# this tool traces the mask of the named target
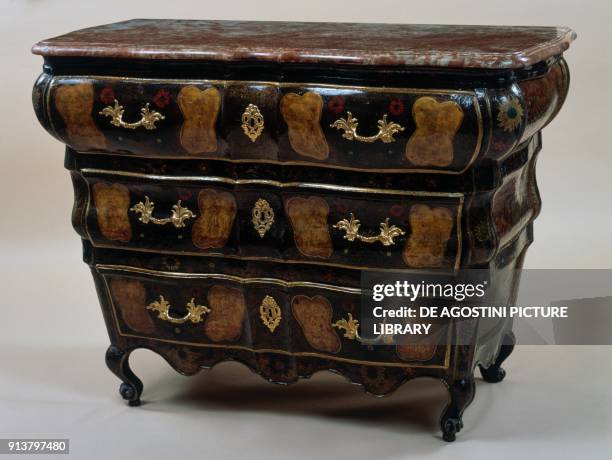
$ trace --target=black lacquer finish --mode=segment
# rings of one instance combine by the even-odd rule
[[[121,350],[112,344],[107,350],[106,355],[106,362],[108,367],[118,378],[122,380],[119,390],[120,395],[127,401],[130,406],[137,406],[141,404],[140,397],[143,390],[143,384],[132,371],[129,365],[129,358],[131,351],[125,351]]]

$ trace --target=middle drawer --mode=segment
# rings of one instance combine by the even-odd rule
[[[115,171],[84,169],[74,176],[78,183],[74,221],[77,228],[94,246],[167,253],[306,263],[361,269],[443,268],[458,269],[461,256],[461,218],[463,203],[463,194],[365,188],[316,183],[282,182],[259,179],[234,179],[206,176],[165,176]]]

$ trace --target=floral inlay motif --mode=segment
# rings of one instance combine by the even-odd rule
[[[517,129],[520,125],[523,119],[524,111],[520,101],[515,97],[511,97],[501,104],[497,118],[499,126],[502,127],[505,132],[511,132]]]

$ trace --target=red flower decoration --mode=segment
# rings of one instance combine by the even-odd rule
[[[113,103],[116,98],[113,89],[110,87],[105,87],[100,91],[99,98],[102,103],[103,103],[108,105]]]
[[[496,151],[500,151],[505,150],[508,146],[505,142],[499,141],[498,141],[494,143],[494,148]]]
[[[193,195],[191,190],[182,188],[180,188],[177,190],[177,194],[180,199],[184,201],[189,200],[192,196]]]
[[[403,215],[405,210],[403,206],[396,204],[391,207],[389,212],[390,212],[391,215],[395,217],[399,217]]]
[[[338,213],[342,214],[346,214],[348,210],[348,209],[345,203],[340,201],[338,202],[336,202],[335,207]]]
[[[389,111],[392,115],[396,116],[400,116],[404,111],[404,106],[403,102],[399,99],[392,99],[389,105]]]
[[[159,108],[163,108],[170,104],[172,100],[172,98],[170,94],[167,90],[162,89],[157,92],[153,98],[153,103]]]
[[[345,106],[345,102],[343,98],[340,96],[334,96],[329,100],[328,105],[329,110],[337,114],[339,114],[343,111]]]

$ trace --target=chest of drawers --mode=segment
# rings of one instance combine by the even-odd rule
[[[540,131],[560,110],[568,90],[569,73],[561,55],[575,36],[570,29],[552,28],[135,20],[78,31],[38,43],[32,51],[45,57],[44,71],[33,87],[33,105],[41,125],[66,146],[65,164],[74,184],[73,225],[83,242],[85,260],[91,267],[111,342],[105,358],[110,369],[121,379],[120,394],[132,405],[139,405],[143,386],[127,364],[131,351],[144,346],[160,354],[179,372],[190,375],[224,360],[237,360],[272,382],[291,383],[324,369],[339,372],[371,393],[384,396],[409,379],[425,375],[445,382],[452,398],[440,421],[444,439],[451,441],[462,426],[461,415],[474,396],[474,369],[478,365],[485,380],[493,382],[503,379],[501,364],[514,348],[511,322],[504,321],[489,330],[478,322],[454,326],[453,333],[471,336],[467,344],[424,346],[367,346],[358,336],[362,271],[489,269],[502,283],[503,300],[512,305],[518,284],[518,274],[540,205],[534,164],[541,145]]]

